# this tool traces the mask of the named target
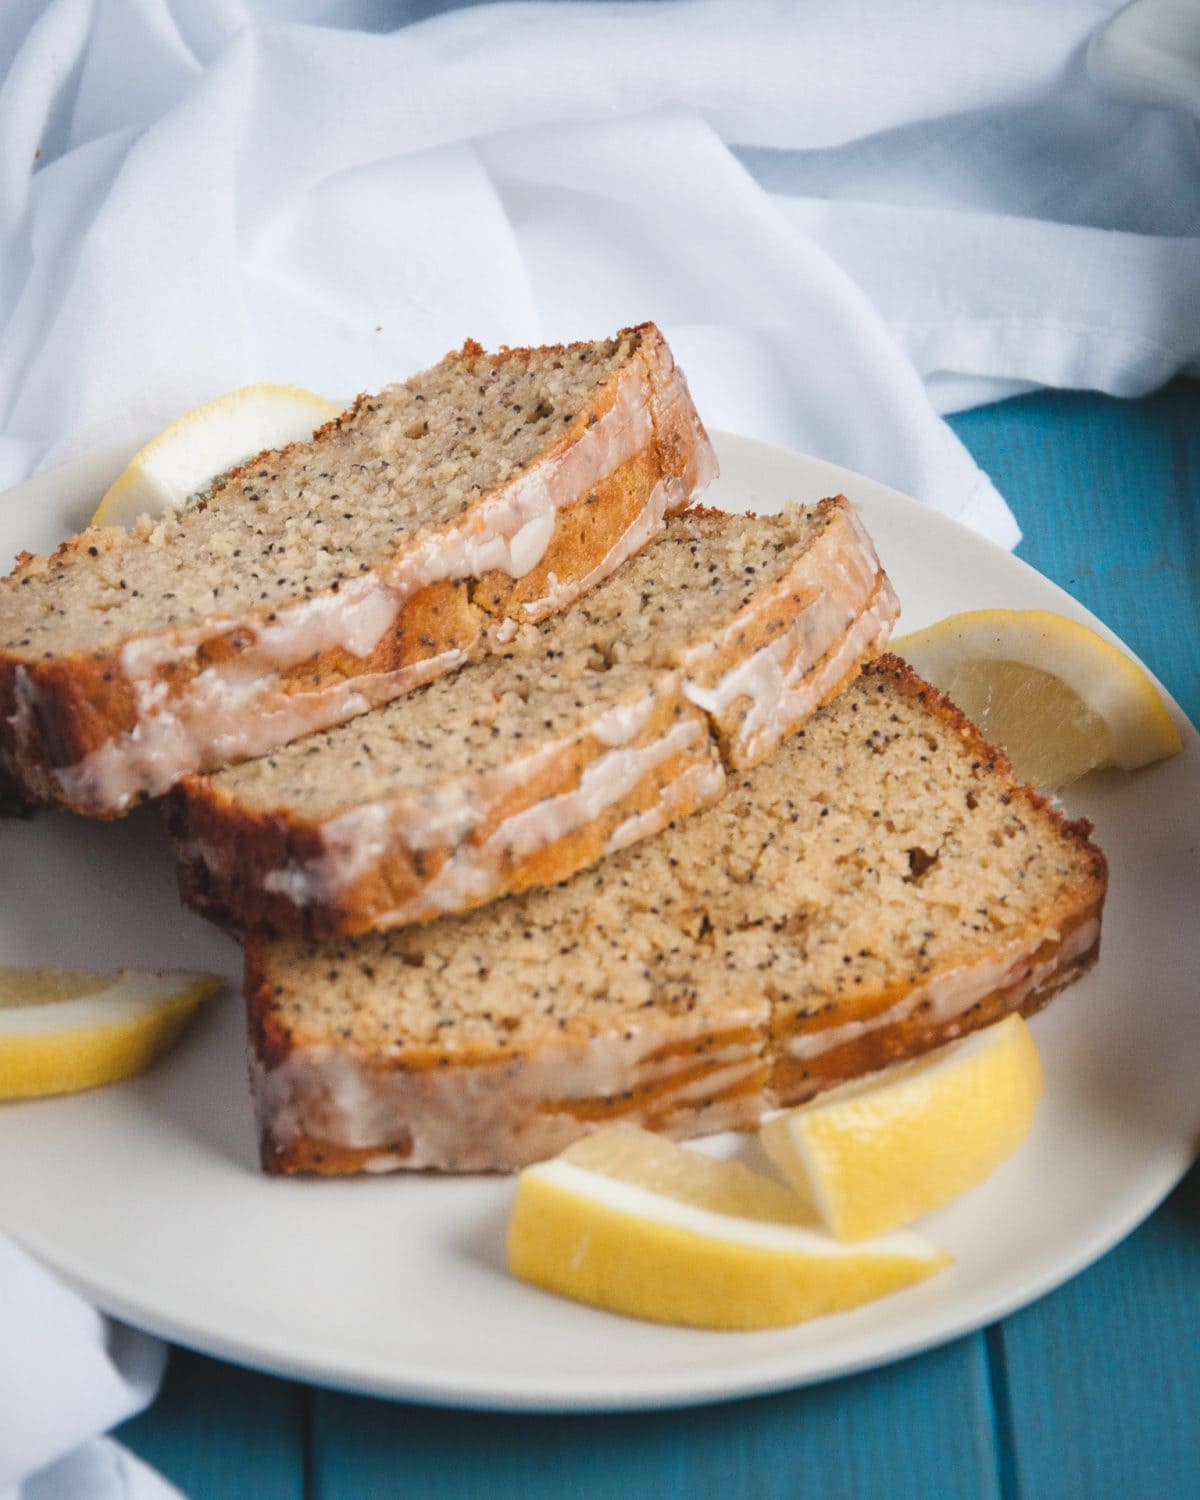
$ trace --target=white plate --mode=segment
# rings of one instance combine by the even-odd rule
[[[503,1232],[513,1184],[491,1179],[266,1180],[256,1167],[237,998],[229,995],[171,1056],[137,1081],[77,1097],[0,1106],[0,1224],[109,1311],[179,1342],[264,1369],[348,1389],[455,1405],[548,1411],[651,1407],[711,1400],[801,1384],[888,1361],[976,1328],[1041,1295],[1095,1259],[1146,1216],[1184,1172],[1197,1136],[1196,1060],[1200,1055],[1200,928],[1194,907],[1200,819],[1197,734],[1177,715],[1188,744],[1184,756],[1131,777],[1099,776],[1070,795],[1071,810],[1092,816],[1113,868],[1101,966],[1033,1023],[1049,1080],[1033,1136],[989,1182],[922,1226],[958,1257],[956,1266],[921,1286],[852,1313],[769,1334],[711,1334],[637,1323],[561,1301],[506,1276]],[[172,871],[154,814],[148,811],[107,827],[60,815],[0,824],[0,962],[212,968],[237,977],[236,947],[176,904]],[[1019,561],[912,501],[831,465],[729,436],[717,437],[724,474],[711,499],[767,513],[787,497],[811,499],[842,489],[860,504],[906,607],[906,629],[967,606],[1049,607],[1096,625],[1071,599]],[[46,545],[78,524],[123,455],[111,454],[0,500],[0,549]],[[714,1150],[747,1150],[746,1142],[717,1141]]]

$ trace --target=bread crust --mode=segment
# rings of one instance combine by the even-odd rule
[[[228,929],[320,938],[380,930],[478,907],[500,896],[565,879],[611,852],[717,800],[725,790],[724,766],[739,770],[754,765],[834,695],[885,642],[896,612],[894,597],[869,540],[843,496],[818,505],[823,529],[787,571],[736,614],[723,632],[701,631],[677,670],[661,672],[640,704],[605,704],[568,739],[556,743],[525,739],[527,775],[492,769],[453,778],[440,791],[479,809],[475,825],[452,840],[421,821],[421,794],[379,799],[319,822],[284,807],[265,812],[245,806],[212,778],[186,778],[165,803],[183,901]],[[586,775],[595,787],[610,755],[627,766],[630,755],[641,755],[647,769],[599,810],[572,821],[562,814],[563,799],[577,793]],[[784,701],[769,711],[741,689],[741,676],[762,657],[772,665],[767,680]],[[650,714],[630,738],[591,733],[614,709]],[[356,830],[362,854],[347,849],[347,825]],[[739,518],[712,511],[725,524],[736,528]],[[826,576],[836,580],[840,591],[822,588]],[[727,693],[712,693],[721,681],[734,684]]]
[[[306,1054],[280,1026],[254,944],[247,946],[246,992],[262,1166],[267,1173],[337,1175],[412,1168],[454,1172],[508,1172],[555,1154],[580,1136],[607,1123],[632,1123],[682,1140],[721,1131],[753,1129],[773,1110],[806,1102],[821,1092],[923,1054],[1016,1012],[1030,1017],[1095,964],[1099,955],[1099,907],[1093,906],[1095,936],[1082,954],[1049,955],[1053,970],[1031,991],[1015,981],[995,988],[956,1017],[932,1024],[919,1016],[879,1027],[824,1054],[817,1065],[797,1065],[765,1027],[748,1048],[744,1066],[730,1082],[726,1063],[703,1056],[720,1053],[726,1035],[707,1037],[686,1070],[645,1084],[636,1083],[631,1069],[628,1087],[584,1100],[548,1097],[516,1118],[512,1111],[513,1058],[490,1052],[452,1060],[423,1051],[395,1060],[342,1058],[355,1090],[393,1113],[394,1132],[365,1146],[350,1145],[321,1133],[326,1087],[319,1062],[304,1080]],[[431,1160],[415,1154],[432,1118],[455,1117],[462,1127],[453,1150]],[[295,1122],[280,1130],[280,1116],[262,1079],[291,1071],[288,1111]],[[568,1044],[555,1037],[536,1061],[550,1075],[566,1064]],[[867,1001],[882,1010],[895,1003],[895,995],[878,994]],[[680,1099],[681,1088],[699,1095]]]
[[[338,586],[286,607],[250,609],[185,630],[170,629],[103,651],[67,653],[44,660],[13,650],[0,651],[0,763],[6,784],[27,801],[110,819],[163,792],[182,776],[262,754],[296,737],[343,721],[453,669],[477,649],[489,624],[504,618],[535,619],[562,607],[620,561],[622,539],[638,551],[715,471],[710,445],[665,341],[652,323],[620,334],[634,342],[630,360],[523,473],[560,462],[608,415],[616,423],[626,381],[635,381],[650,412],[653,439],[620,463],[620,473],[592,473],[580,493],[558,498],[550,541],[538,562],[515,578],[498,569],[398,586],[410,557],[402,549],[385,565],[352,580],[337,599]],[[362,655],[326,638],[313,624],[334,611],[378,610],[391,605],[392,621]],[[7,583],[18,590],[24,576],[54,574],[84,554],[96,555],[110,545],[113,532],[93,529],[66,542],[48,559],[23,555]],[[446,549],[462,546],[463,527],[499,513],[512,481],[474,502],[444,533]],[[354,406],[316,433],[317,445],[347,426],[370,397],[360,396]],[[476,357],[483,351],[470,340],[454,358]],[[265,453],[234,473],[235,480],[263,462]],[[296,626],[285,641],[283,619],[290,611]],[[588,499],[603,488],[600,504]]]
[[[932,994],[947,971],[955,970],[956,957],[950,953],[939,971],[920,976],[914,983],[832,1003],[826,1012],[811,1006],[801,1013],[778,1007],[772,1023],[775,1054],[769,1088],[778,1107],[797,1105],[828,1089],[941,1046],[967,1032],[990,1025],[1012,1012],[1032,1015],[1099,961],[1101,916],[1107,889],[1107,863],[1101,850],[1091,842],[1092,825],[1085,819],[1069,820],[1060,807],[1028,785],[1012,782],[1012,766],[1002,748],[993,745],[947,696],[920,678],[904,659],[888,652],[865,669],[865,675],[887,679],[957,737],[986,773],[1010,780],[1009,795],[1047,823],[1085,859],[1085,874],[1054,908],[1040,914],[1045,937],[1006,967],[1002,980],[978,995],[966,1009],[939,1021],[934,999],[920,995],[922,989]],[[810,1056],[789,1055],[789,1045],[804,1049],[804,1038],[818,1038],[829,1029],[833,1012],[839,1031],[864,1030]]]
[[[451,1171],[508,1171],[554,1153],[599,1124],[622,1119],[683,1138],[718,1130],[751,1128],[773,1109],[802,1102],[827,1089],[919,1055],[1016,1012],[1030,1016],[1097,962],[1108,868],[1085,820],[1072,821],[1031,787],[1013,782],[1008,761],[945,696],[924,682],[901,659],[887,654],[864,668],[864,678],[885,679],[959,739],[984,774],[1007,783],[1002,793],[1053,830],[1076,856],[1076,876],[1050,909],[1038,911],[1016,938],[993,950],[948,952],[934,966],[867,994],[801,1008],[742,986],[717,1013],[696,1017],[651,1010],[636,1032],[587,1037],[569,1027],[517,1056],[497,1043],[459,1044],[452,1056],[429,1045],[397,1046],[389,1055],[357,1053],[293,1032],[276,1003],[269,948],[255,939],[246,945],[246,998],[263,1167],[271,1173],[339,1173],[427,1168]],[[339,1088],[371,1102],[370,1115],[395,1127],[366,1141],[347,1140],[339,1128]],[[589,1045],[603,1053],[594,1075],[604,1087],[584,1088],[579,1053]],[[467,1122],[458,1134],[439,1125],[443,1120]]]
[[[303,873],[318,870],[337,854],[329,823],[308,822],[286,811],[261,813],[240,806],[225,792],[195,778],[174,791],[165,803],[183,901],[226,928],[326,938],[400,925],[482,905],[499,895],[557,881],[602,859],[615,832],[629,817],[649,817],[666,798],[671,816],[689,812],[719,797],[725,776],[701,712],[683,698],[680,682],[667,679],[632,706],[647,713],[636,732],[616,753],[645,756],[646,770],[597,816],[557,829],[545,841],[505,839],[506,824],[536,816],[539,805],[576,795],[584,776],[612,751],[583,725],[579,731],[530,755],[531,773],[520,779],[505,772],[455,778],[452,788],[481,811],[467,838],[457,841],[410,834],[420,817],[419,795],[364,805],[372,854],[352,881],[327,886]],[[277,877],[293,871],[300,886],[290,896]]]

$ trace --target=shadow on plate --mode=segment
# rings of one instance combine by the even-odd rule
[[[176,1048],[137,1080],[140,1107],[157,1122],[157,1127],[185,1135],[205,1150],[234,1163],[240,1170],[259,1176],[257,1141],[247,1077],[241,994],[231,987],[206,1005]]]

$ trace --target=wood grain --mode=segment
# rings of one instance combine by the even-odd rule
[[[813,1496],[825,1500],[895,1500],[899,1496],[998,1500],[992,1443],[990,1394],[981,1338],[972,1338],[888,1369],[806,1390],[712,1407],[657,1413],[541,1418],[423,1410],[319,1392],[315,1405],[313,1500],[371,1500],[393,1493],[439,1500],[517,1500],[611,1500],[615,1497],[652,1496],[659,1500],[744,1500],[765,1496]]]
[[[1194,1171],[1162,1209],[1126,1242],[1065,1287],[993,1329],[895,1366],[808,1390],[696,1410],[607,1417],[513,1417],[430,1410],[315,1392],[176,1350],[164,1392],[153,1409],[118,1435],[196,1500],[347,1500],[404,1495],[405,1500],[531,1500],[651,1497],[656,1500],[813,1496],[825,1500],[1131,1500],[1189,1500],[1200,1493],[1200,1169]],[[1193,719],[1200,718],[1200,385],[1183,380],[1131,404],[1080,393],[1041,394],[958,416],[952,424],[1010,501],[1026,534],[1019,554],[1074,594],[1118,632],[1163,679]]]
[[[306,1469],[309,1392],[303,1387],[178,1349],[173,1349],[163,1389],[151,1410],[121,1427],[118,1437],[193,1500],[307,1500]]]

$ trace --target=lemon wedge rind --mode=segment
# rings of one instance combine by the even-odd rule
[[[862,1245],[843,1245],[818,1228],[799,1222],[803,1212],[797,1203],[793,1222],[728,1214],[653,1187],[578,1165],[568,1155],[527,1169],[521,1175],[509,1231],[509,1269],[533,1285],[595,1307],[652,1321],[719,1330],[750,1330],[784,1326],[849,1309],[914,1284],[947,1265],[952,1257],[916,1234],[904,1230]],[[744,1195],[750,1170],[734,1163],[712,1163],[745,1174],[734,1196]],[[786,1189],[759,1176],[771,1200]]]
[[[259,453],[310,440],[315,430],[341,413],[342,407],[308,390],[288,385],[258,384],[231,391],[184,414],[143,446],[106,492],[91,521],[94,526],[128,526],[143,514],[155,516],[177,507],[219,475],[248,461]]]
[[[202,1002],[221,988],[225,982],[215,975],[183,971],[157,973],[126,971],[110,976],[96,976],[93,990],[60,998],[37,992],[23,1005],[10,987],[0,1008],[0,1099],[28,1098],[67,1093],[119,1081],[142,1070],[173,1045]]]
[[[1136,661],[1087,626],[1053,611],[988,609],[953,615],[926,629],[894,640],[891,647],[932,683],[946,691],[989,737],[1007,745],[1016,771],[1021,776],[1023,756],[1006,741],[1006,733],[1035,745],[1039,735],[1052,742],[1072,715],[1081,720],[1073,732],[1083,744],[1069,753],[1061,776],[1049,774],[1046,783],[1053,789],[1087,770],[1108,765],[1130,771],[1180,752],[1182,739],[1154,682]],[[1020,724],[1005,716],[1003,697],[1019,681],[1022,668],[1030,679],[1041,673],[1046,682],[1057,681],[1078,707],[1063,701],[1045,713],[1049,722]],[[1033,766],[1042,764],[1035,752]]]
[[[922,1058],[837,1088],[764,1124],[759,1135],[768,1157],[830,1232],[847,1243],[886,1233],[940,1207],[981,1183],[1018,1148],[1029,1132],[1043,1088],[1043,1069],[1029,1029],[1021,1017],[1016,1014]]]

